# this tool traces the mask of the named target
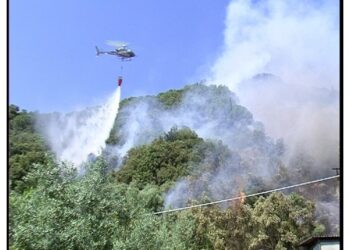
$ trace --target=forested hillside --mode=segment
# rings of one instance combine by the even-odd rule
[[[79,168],[57,158],[40,131],[38,121],[50,115],[28,112],[14,105],[9,106],[9,138],[10,142],[9,159],[10,183],[10,249],[296,249],[299,242],[305,237],[330,232],[337,232],[338,225],[333,225],[326,212],[318,204],[329,204],[337,199],[337,180],[280,193],[273,193],[220,204],[163,214],[154,213],[170,208],[187,206],[293,184],[323,176],[314,165],[312,157],[302,154],[286,160],[286,146],[281,139],[273,139],[266,135],[263,125],[244,107],[239,104],[235,95],[224,86],[187,85],[181,90],[172,90],[153,96],[127,98],[121,102],[119,112],[102,154],[89,157]]]
[[[22,191],[29,187],[25,182],[25,177],[30,170],[34,163],[48,164],[48,155],[49,151],[43,139],[35,129],[35,114],[32,112],[28,112],[25,110],[21,110],[18,106],[12,105],[8,109],[9,115],[9,165],[10,187],[14,190]]]

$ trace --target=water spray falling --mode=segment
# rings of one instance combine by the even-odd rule
[[[121,88],[119,85],[115,92],[107,99],[105,103],[98,107],[89,109],[83,111],[64,114],[58,114],[50,115],[49,119],[45,118],[40,125],[43,127],[44,134],[50,146],[60,160],[71,162],[77,167],[86,160],[90,154],[96,155],[100,154],[102,149],[105,145],[105,141],[108,137],[113,125],[118,112],[121,93]]]

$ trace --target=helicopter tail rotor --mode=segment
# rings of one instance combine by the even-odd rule
[[[101,52],[98,48],[99,47],[95,46],[96,50],[96,56],[98,56],[102,53]]]
[[[96,56],[98,56],[105,53],[105,52],[98,50],[100,49],[96,46],[95,45],[96,51]]]

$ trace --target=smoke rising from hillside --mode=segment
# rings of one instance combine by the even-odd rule
[[[229,86],[231,90],[237,90],[237,86],[240,82],[250,79],[257,73],[268,72],[280,77],[290,84],[309,87],[331,87],[338,88],[339,80],[339,27],[338,23],[339,17],[337,2],[327,0],[323,1],[291,1],[273,0],[265,1],[235,0],[230,3],[227,9],[226,26],[224,33],[224,50],[212,68],[215,80],[219,80],[221,84]]]
[[[209,86],[205,88],[198,86],[185,90],[177,105],[167,108],[155,97],[145,97],[132,100],[120,110],[117,120],[117,145],[106,148],[113,156],[119,155],[116,168],[121,167],[122,159],[132,147],[149,143],[175,126],[192,128],[200,137],[213,141],[217,150],[207,152],[202,162],[194,167],[190,177],[179,180],[165,196],[165,206],[181,207],[191,199],[200,199],[204,196],[212,200],[235,196],[241,189],[245,191],[252,187],[264,188],[273,184],[291,184],[312,179],[316,175],[334,174],[330,168],[338,166],[339,148],[339,78],[338,73],[339,53],[338,6],[332,1],[319,1],[315,3],[308,1],[284,1],[280,0],[260,1],[239,0],[230,2],[227,13],[224,48],[222,53],[212,68],[209,84],[223,84],[238,95],[231,94],[226,88]],[[104,146],[117,113],[120,95],[119,88],[112,98],[99,108],[76,113],[51,116],[44,126],[45,134],[53,150],[59,159],[71,161],[77,165],[86,160],[89,154],[98,154]],[[281,166],[288,168],[288,173],[279,173]],[[277,176],[280,178],[278,183],[272,178]],[[223,157],[221,152],[226,152],[227,156]],[[277,140],[283,138],[285,144]]]
[[[317,1],[302,1],[276,0],[260,1],[238,0],[230,3],[227,10],[224,49],[212,68],[210,83],[226,85],[237,94],[241,104],[247,107],[252,113],[255,120],[262,121],[268,135],[277,138],[283,138],[286,145],[284,160],[288,167],[292,167],[289,171],[296,171],[297,159],[306,155],[310,156],[312,163],[305,166],[310,170],[313,176],[317,175],[334,174],[331,168],[339,167],[339,35],[339,2],[327,0]],[[339,199],[329,196],[332,209],[337,226],[339,224]],[[318,209],[325,209],[324,203],[316,196]]]
[[[164,111],[156,100],[149,98],[132,104],[123,111],[125,118],[125,125],[120,128],[120,137],[123,142],[115,148],[120,156],[124,156],[129,149],[135,146],[149,142],[175,125],[179,127],[186,126],[196,131],[199,136],[208,139],[220,140],[232,150],[240,150],[241,161],[248,161],[250,166],[257,166],[250,172],[257,176],[271,176],[276,170],[269,160],[274,148],[274,140],[282,138],[285,143],[284,164],[292,171],[296,171],[296,159],[311,157],[312,164],[304,165],[310,173],[309,177],[333,174],[332,167],[337,167],[339,163],[339,95],[338,84],[339,54],[338,5],[331,1],[257,1],[239,0],[230,2],[227,12],[224,50],[212,68],[211,77],[207,84],[224,84],[236,93],[240,103],[250,111],[254,118],[247,114],[244,120],[234,116],[235,124],[226,124],[227,114],[231,112],[230,101],[236,109],[237,98],[233,95],[229,98],[221,96],[222,101],[210,106],[210,100],[214,94],[188,91],[177,108]],[[228,177],[225,165],[220,176]],[[268,137],[257,139],[264,132],[264,128]],[[255,121],[262,121],[264,126]]]
[[[108,148],[121,159],[133,147],[149,143],[175,126],[179,128],[187,127],[193,130],[201,137],[205,139],[212,145],[206,150],[202,161],[191,165],[192,173],[188,180],[183,178],[166,194],[165,206],[179,207],[187,203],[189,199],[200,199],[205,192],[211,200],[225,198],[234,194],[240,188],[244,188],[256,182],[270,181],[278,169],[279,158],[284,153],[283,142],[267,137],[262,124],[253,120],[252,115],[245,107],[238,105],[236,96],[224,86],[207,86],[198,84],[185,87],[177,105],[167,108],[155,97],[148,97],[131,100],[127,105],[123,105],[118,114],[117,123],[119,123],[117,134],[118,142],[116,146]]]
[[[188,88],[182,95],[180,103],[171,109],[165,109],[162,103],[154,97],[143,98],[130,103],[122,108],[118,114],[118,118],[122,123],[117,132],[119,140],[118,144],[112,150],[121,157],[124,157],[128,150],[136,146],[149,143],[164,133],[169,131],[173,127],[187,127],[193,130],[202,138],[209,139],[220,140],[232,149],[239,149],[250,146],[248,144],[254,144],[252,134],[258,131],[263,131],[262,125],[253,121],[251,113],[243,106],[237,105],[236,100],[236,96],[225,87],[218,87],[212,86],[208,87],[197,85]],[[227,116],[231,112],[233,117]]]
[[[100,154],[102,149],[105,145],[105,141],[108,137],[113,126],[118,111],[121,93],[120,87],[119,86],[115,92],[101,106],[80,111],[64,114],[57,113],[48,115],[44,117],[39,117],[38,125],[49,145],[58,158],[59,160],[71,162],[77,167],[82,163],[88,159],[89,155],[96,155]]]
[[[283,138],[287,145],[289,156],[302,152],[312,155],[319,164],[326,162],[333,162],[333,166],[338,164],[339,152],[339,9],[338,1],[292,1],[278,0],[260,1],[238,0],[230,3],[227,10],[224,48],[222,53],[213,66],[210,83],[226,85],[237,94],[241,104],[247,107],[253,114],[255,119],[263,122],[268,134],[275,138]]]

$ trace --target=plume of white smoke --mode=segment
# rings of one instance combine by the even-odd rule
[[[267,134],[276,138],[283,138],[287,148],[286,161],[292,161],[298,154],[306,154],[312,156],[315,164],[309,166],[313,172],[333,174],[331,168],[339,166],[339,2],[330,0],[312,1],[270,0],[265,1],[235,0],[229,4],[227,11],[224,48],[222,54],[217,60],[212,68],[212,75],[210,83],[219,83],[227,86],[236,93],[241,103],[251,111],[255,119],[263,122],[266,129]],[[332,208],[332,212],[339,219],[339,204],[337,199],[332,200],[327,207],[321,202],[317,203],[319,209]]]
[[[149,143],[175,126],[179,128],[187,127],[195,131],[201,138],[208,139],[208,143],[213,143],[205,152],[204,157],[200,163],[194,163],[191,167],[194,171],[189,179],[183,179],[176,183],[175,187],[168,192],[165,199],[165,206],[179,207],[186,204],[189,199],[198,200],[206,193],[208,198],[215,200],[225,198],[236,192],[239,185],[243,189],[243,183],[248,185],[253,180],[270,180],[276,169],[276,160],[283,152],[282,145],[265,136],[263,126],[253,120],[250,112],[245,108],[237,104],[236,96],[224,86],[215,86],[194,85],[186,87],[178,104],[171,108],[166,108],[154,97],[149,97],[136,99],[123,107],[118,114],[117,123],[119,122],[117,134],[119,140],[117,146],[110,149],[121,158],[133,147]]]
[[[255,119],[263,122],[268,134],[276,138],[283,138],[287,145],[289,155],[302,152],[312,155],[319,162],[331,161],[336,162],[339,157],[339,54],[339,10],[338,1],[323,0],[316,1],[269,0],[265,1],[236,0],[230,3],[227,9],[224,50],[212,67],[212,75],[209,83],[217,83],[226,85],[236,93],[241,103],[253,113]],[[270,74],[261,74],[266,72]]]
[[[338,2],[328,0],[322,1],[302,1],[280,0],[257,1],[247,0],[234,0],[229,5],[227,11],[224,49],[221,55],[212,68],[213,74],[213,79],[230,87],[231,90],[236,90],[238,83],[251,78],[258,73],[268,72],[280,77],[290,84],[309,87],[311,86],[324,87],[332,86],[337,89],[339,82],[339,24]]]
[[[242,148],[249,140],[245,134],[250,134],[255,130],[259,130],[258,125],[252,119],[251,115],[248,110],[241,106],[237,105],[235,95],[224,87],[202,87],[198,86],[189,87],[184,93],[178,106],[170,109],[164,109],[164,106],[155,98],[144,98],[129,104],[122,109],[118,115],[120,120],[123,120],[122,125],[117,132],[121,142],[114,148],[114,152],[121,158],[126,154],[129,149],[136,146],[149,143],[164,133],[169,131],[173,127],[187,127],[195,131],[200,137],[204,138],[221,140],[233,149]],[[233,118],[226,115],[236,108],[239,109],[241,115]]]
[[[231,150],[230,157],[213,171],[200,165],[211,165],[209,159],[216,155],[210,151],[197,168],[198,173],[192,173],[192,177],[179,180],[167,194],[165,200],[166,206],[178,207],[186,204],[189,199],[202,198],[204,193],[211,199],[228,198],[240,189],[254,186],[261,188],[272,182],[271,177],[275,175],[280,163],[283,166],[297,166],[292,161],[299,152],[312,155],[316,162],[306,166],[312,168],[311,175],[301,176],[308,179],[316,172],[323,174],[338,165],[339,93],[338,61],[339,56],[338,5],[330,1],[297,1],[281,0],[259,1],[239,0],[230,2],[227,13],[224,50],[212,68],[211,77],[208,83],[225,85],[235,92],[243,107],[237,104],[237,97],[224,91],[217,95],[213,92],[202,91],[200,87],[186,91],[177,108],[165,109],[154,97],[140,99],[125,106],[118,115],[118,119],[122,120],[118,133],[119,142],[115,150],[120,157],[124,156],[130,148],[142,144],[148,143],[174,126],[192,128],[201,138],[219,140]],[[286,162],[281,162],[279,146],[284,147],[264,134],[264,127],[253,119],[252,115],[244,107],[249,109],[256,120],[261,120],[266,127],[267,134],[275,138],[283,138],[287,146]],[[236,115],[230,118],[226,115],[232,112]],[[307,160],[302,160],[303,167],[308,164]],[[298,178],[302,175],[291,173]],[[291,178],[285,177],[286,182]]]
[[[71,162],[77,167],[82,163],[87,160],[89,155],[96,155],[100,154],[102,149],[105,145],[105,141],[108,137],[113,126],[118,111],[121,93],[121,89],[119,86],[116,91],[107,99],[105,103],[98,107],[87,109],[82,111],[63,114],[60,113],[50,114],[44,117],[39,118],[38,122],[41,130],[45,138],[53,151],[60,160]]]
[[[312,164],[303,167],[310,168],[311,175],[306,176],[310,179],[317,171],[321,174],[333,174],[331,168],[338,166],[339,146],[339,92],[338,88],[339,82],[339,52],[338,5],[330,1],[307,2],[303,1],[259,1],[239,0],[230,2],[227,13],[224,50],[212,68],[212,76],[207,84],[224,84],[236,93],[241,103],[253,113],[254,118],[264,123],[267,134],[276,138],[283,138],[287,148],[285,166],[297,166],[293,163],[289,164],[299,153],[311,155],[314,160]],[[249,137],[249,132],[223,128],[223,118],[206,121],[204,115],[182,102],[184,114],[180,116],[173,113],[165,118],[159,114],[167,122],[174,124],[182,123],[196,131],[201,137],[221,140],[233,150],[238,149],[239,159],[230,160],[227,164],[222,164],[214,173],[203,171],[193,182],[194,177],[181,179],[168,193],[165,199],[165,205],[176,207],[186,205],[187,199],[197,199],[205,193],[212,199],[224,198],[231,194],[229,188],[236,189],[240,186],[235,179],[239,175],[245,184],[243,188],[249,187],[249,167],[252,177],[265,177],[273,174],[271,147],[264,145],[265,151],[255,147],[245,146],[245,142]],[[205,107],[208,102],[199,96],[191,95],[191,104],[199,102]],[[259,131],[255,122],[250,122],[246,126],[254,131]],[[268,183],[272,179],[267,179],[261,181]],[[241,164],[237,167],[238,162],[246,162]],[[265,138],[265,143],[270,139]],[[247,170],[242,172],[240,168]],[[203,186],[205,182],[209,186]]]

